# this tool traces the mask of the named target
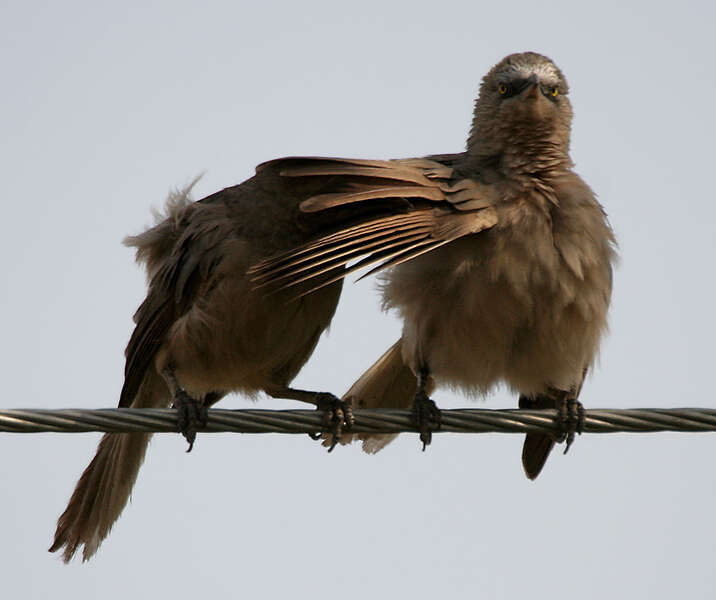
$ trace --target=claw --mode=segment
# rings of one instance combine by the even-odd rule
[[[563,399],[558,405],[559,417],[561,432],[557,441],[560,442],[566,442],[563,454],[566,454],[575,439],[575,434],[582,434],[584,427],[584,409],[582,404],[575,398],[571,394]]]
[[[422,391],[418,391],[414,398],[412,408],[412,416],[415,426],[420,431],[420,440],[423,444],[422,448],[423,452],[432,440],[432,432],[440,429],[441,425],[441,413],[435,402],[428,397],[426,393]]]
[[[329,393],[318,393],[316,399],[317,410],[324,411],[323,420],[323,427],[330,440],[328,447],[329,454],[339,442],[344,429],[350,429],[354,423],[354,417],[351,397],[343,401]],[[323,434],[314,434],[308,433],[310,437],[315,440],[323,438]]]
[[[190,396],[183,390],[179,389],[176,393],[172,407],[178,411],[177,426],[178,430],[185,438],[189,444],[187,452],[191,452],[196,438],[197,430],[206,427],[208,419],[208,412],[206,407],[203,403]]]

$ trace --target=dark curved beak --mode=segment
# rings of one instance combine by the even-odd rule
[[[530,77],[524,80],[523,86],[520,92],[520,96],[524,99],[537,97],[539,93],[539,84],[537,76],[533,72]]]

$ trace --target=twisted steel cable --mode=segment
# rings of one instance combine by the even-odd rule
[[[177,432],[177,412],[172,409],[119,409],[18,409],[0,410],[0,432],[25,433],[52,432]],[[641,409],[607,409],[585,410],[583,433],[648,432],[669,431],[692,432],[716,431],[716,409],[692,408],[678,408],[664,409],[645,408]],[[547,433],[559,431],[558,414],[554,409],[531,410],[449,409],[442,411],[442,424],[440,432],[479,433],[495,432],[504,433]],[[323,421],[324,413],[314,410],[240,410],[210,409],[207,425],[201,432],[268,433],[315,433],[325,429]],[[416,432],[409,410],[365,410],[354,410],[355,421],[350,433],[385,433]]]

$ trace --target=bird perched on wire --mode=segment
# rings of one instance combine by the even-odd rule
[[[567,441],[567,449],[581,425],[581,405],[577,400],[586,372],[594,360],[607,325],[616,242],[604,211],[587,185],[573,170],[569,152],[572,113],[566,78],[552,60],[537,53],[528,52],[506,56],[483,77],[465,152],[420,158],[384,161],[313,158],[286,158],[266,165],[288,179],[332,180],[328,190],[304,200],[299,207],[306,214],[334,214],[352,207],[355,217],[314,240],[258,263],[251,272],[256,285],[283,293],[295,287],[297,297],[304,297],[354,270],[377,263],[367,274],[382,271],[383,306],[396,309],[403,320],[402,337],[345,394],[359,407],[405,408],[411,406],[424,448],[440,425],[440,411],[428,395],[436,383],[461,388],[470,393],[484,393],[501,382],[518,393],[521,408],[557,408],[562,428],[560,435],[528,434],[523,447],[522,462],[528,478],[537,478],[555,442]],[[395,436],[361,435],[366,451],[377,451]],[[360,261],[324,280],[328,272]]]
[[[125,378],[118,406],[139,408],[176,406],[179,410],[179,428],[192,446],[197,431],[205,422],[207,408],[231,391],[253,396],[262,391],[274,397],[306,401],[325,411],[326,425],[339,437],[344,422],[351,423],[351,410],[331,394],[292,389],[289,385],[313,351],[323,331],[328,327],[337,305],[342,285],[339,279],[297,302],[290,302],[292,292],[267,297],[254,289],[246,270],[260,260],[313,238],[328,226],[328,215],[306,215],[297,208],[301,201],[325,190],[327,181],[283,178],[275,168],[266,168],[249,180],[192,203],[189,198],[190,187],[169,197],[166,213],[152,229],[124,241],[137,249],[137,260],[146,264],[149,283],[148,295],[135,314],[136,325],[126,350]],[[127,503],[151,436],[147,433],[110,433],[103,435],[95,456],[83,473],[59,521],[50,551],[62,550],[66,563],[82,546],[84,561],[94,554]],[[342,270],[339,266],[329,278]]]

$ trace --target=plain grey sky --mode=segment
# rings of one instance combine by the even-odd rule
[[[0,144],[2,224],[0,239],[0,355],[4,407],[112,407],[117,402],[132,314],[144,294],[144,275],[119,240],[145,227],[169,190],[206,171],[196,189],[197,198],[246,179],[261,160],[294,154],[389,158],[463,150],[478,80],[504,54],[532,49],[553,57],[570,81],[575,117],[572,152],[578,171],[597,192],[619,237],[622,261],[616,274],[611,332],[581,398],[587,407],[713,406],[716,215],[714,188],[716,12],[711,2],[302,2],[67,2],[0,2]],[[364,456],[356,445],[328,454],[306,436],[201,434],[191,455],[178,435],[155,436],[129,506],[92,562],[67,566],[45,551],[74,483],[94,452],[99,434],[2,435],[0,439],[0,573],[6,598],[285,597],[460,597],[465,594],[493,599],[526,597],[713,598],[715,589],[716,437],[706,434],[584,435],[565,458],[556,452],[536,483],[525,480],[520,463],[521,435],[439,435],[425,454],[414,435],[405,435],[377,456]],[[295,383],[341,393],[400,334],[397,319],[380,312],[372,281],[347,286],[334,325]],[[441,389],[433,396],[444,407],[481,405]],[[517,400],[503,391],[486,398],[486,407],[514,407]],[[223,408],[249,407],[249,400],[233,396],[222,401]],[[260,408],[288,408],[296,404],[261,399]]]

